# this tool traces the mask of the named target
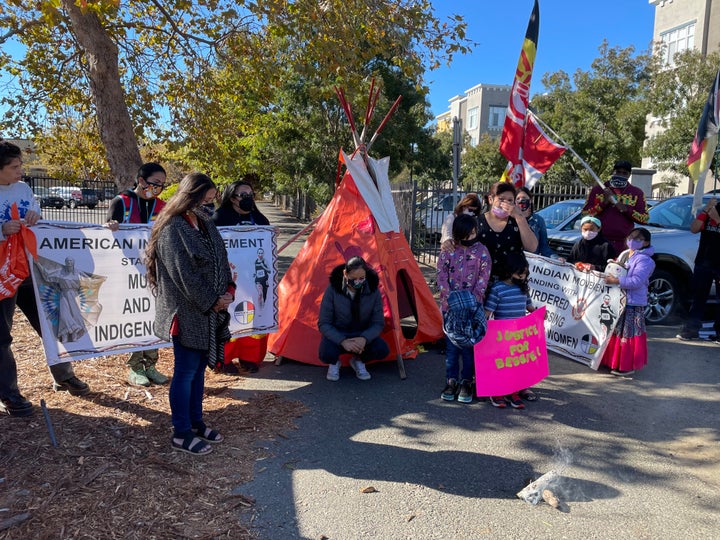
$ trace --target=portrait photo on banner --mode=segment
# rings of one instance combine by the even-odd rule
[[[626,305],[626,295],[620,287],[605,284],[605,274],[595,271],[582,271],[576,268],[572,264],[525,252],[530,266],[529,282],[530,294],[534,306],[546,306],[545,329],[548,350],[597,369],[611,334]]]
[[[148,286],[143,258],[144,250],[150,237],[151,227],[146,225],[122,225],[114,232],[103,226],[57,222],[42,222],[32,229],[37,237],[38,257],[31,267],[43,337],[43,345],[48,364],[93,357],[170,346],[168,341],[159,340],[153,333],[156,300]],[[237,285],[235,301],[228,309],[231,315],[230,330],[233,337],[269,333],[277,329],[276,228],[268,226],[241,226],[219,228],[225,241],[234,281]]]

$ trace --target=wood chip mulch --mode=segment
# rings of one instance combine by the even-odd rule
[[[238,494],[235,490],[252,478],[256,462],[272,454],[272,442],[294,428],[294,420],[304,412],[303,405],[273,393],[256,393],[246,401],[233,395],[233,389],[241,389],[244,378],[206,372],[205,418],[208,425],[221,431],[226,439],[210,455],[198,457],[170,449],[171,427],[167,385],[141,388],[127,384],[126,354],[75,362],[76,375],[90,385],[92,393],[85,397],[73,397],[64,392],[54,393],[39,339],[22,315],[15,314],[13,350],[18,364],[19,387],[24,396],[35,404],[35,415],[26,419],[0,416],[0,539],[214,539],[218,538],[255,539],[258,533],[247,526],[254,502],[251,497]],[[172,372],[172,350],[162,349],[157,369],[169,376]],[[58,445],[53,448],[39,400],[45,400]]]

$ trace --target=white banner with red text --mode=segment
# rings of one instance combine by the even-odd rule
[[[609,339],[626,304],[625,292],[619,287],[605,284],[604,274],[594,271],[586,272],[576,269],[573,265],[526,252],[530,267],[529,279],[530,295],[535,307],[546,306],[545,327],[547,348],[556,353],[587,365],[593,369],[598,369]]]

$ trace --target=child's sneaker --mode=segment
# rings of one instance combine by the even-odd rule
[[[518,409],[523,409],[526,407],[525,406],[519,394],[520,393],[514,393],[507,397],[507,400],[513,408]]]
[[[504,396],[493,396],[489,398],[491,405],[497,408],[506,408],[507,405]]]
[[[465,379],[463,379],[460,384],[458,396],[458,401],[462,403],[471,403],[473,398],[472,391],[472,381]]]
[[[441,399],[448,401],[454,401],[458,390],[458,384],[456,380],[452,378],[448,380],[447,384],[441,394]]]

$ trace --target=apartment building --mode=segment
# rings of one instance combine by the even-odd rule
[[[473,146],[477,144],[481,135],[487,133],[495,137],[499,137],[502,131],[511,89],[511,85],[501,85],[479,84],[467,90],[462,94],[449,99],[449,111],[436,117],[438,131],[452,131],[453,118],[460,119],[463,130],[467,133]]]

